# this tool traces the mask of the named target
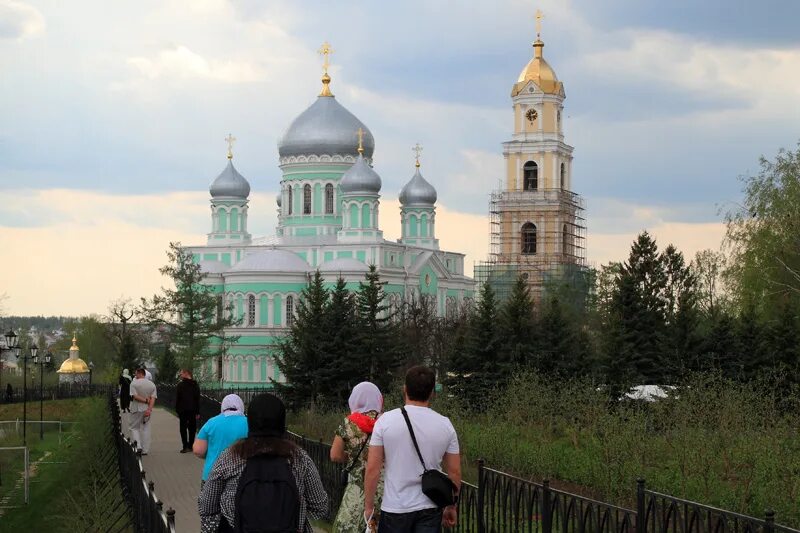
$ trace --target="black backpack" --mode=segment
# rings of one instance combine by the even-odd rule
[[[296,533],[301,531],[299,522],[300,500],[297,486],[288,458],[268,455],[258,455],[248,459],[237,486],[235,505],[235,522],[233,530],[237,533]]]

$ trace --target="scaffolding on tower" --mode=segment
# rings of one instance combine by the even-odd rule
[[[490,248],[488,260],[477,263],[475,267],[475,278],[479,285],[487,282],[491,285],[500,303],[507,299],[520,275],[526,279],[534,300],[540,303],[549,289],[561,287],[586,295],[589,289],[588,271],[586,257],[586,228],[584,216],[585,202],[579,194],[563,189],[539,189],[526,191],[512,190],[500,190],[492,192],[489,199]]]

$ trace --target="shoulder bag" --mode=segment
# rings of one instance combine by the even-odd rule
[[[422,492],[440,508],[443,508],[455,504],[455,486],[451,479],[443,472],[437,469],[430,470],[426,468],[425,464],[418,445],[408,414],[404,407],[401,407],[401,411],[405,419],[407,425],[415,448],[423,468],[423,474],[421,475],[422,487]]]
[[[366,434],[366,437],[360,448],[356,455],[352,459],[350,465],[346,467],[341,471],[340,484],[342,488],[346,487],[349,481],[349,475],[355,466],[361,455],[365,447],[371,436],[370,434]]]

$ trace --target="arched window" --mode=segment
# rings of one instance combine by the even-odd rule
[[[250,327],[254,327],[256,323],[256,301],[254,295],[248,295],[248,314],[247,325]]]
[[[307,183],[303,188],[303,214],[311,214],[311,186]]]
[[[292,326],[294,318],[294,301],[293,296],[290,295],[286,297],[286,325],[290,328]]]
[[[566,170],[565,163],[561,163],[560,166],[560,189],[564,189],[566,185]]]
[[[567,255],[571,255],[570,242],[570,237],[568,232],[568,228],[566,224],[564,224],[562,230],[562,238],[563,254]]]
[[[288,215],[292,215],[293,213],[293,189],[291,185],[288,188]]]
[[[527,221],[521,228],[522,250],[522,254],[536,254],[537,242],[537,230],[535,225]]]
[[[331,184],[326,184],[325,189],[325,214],[333,214],[334,210],[334,206],[333,185]]]
[[[524,164],[523,169],[523,186],[524,190],[538,190],[538,166],[534,161],[529,161]]]

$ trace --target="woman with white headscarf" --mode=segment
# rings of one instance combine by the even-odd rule
[[[383,410],[383,398],[377,386],[369,382],[362,382],[355,386],[349,398],[350,415],[347,416],[337,430],[331,448],[330,457],[333,462],[343,463],[348,481],[339,510],[333,524],[333,531],[337,533],[364,533],[366,526],[364,515],[364,472],[368,450],[368,442],[376,420]],[[382,492],[382,481],[378,489],[378,500]]]
[[[221,404],[221,413],[211,418],[203,425],[193,443],[192,450],[197,457],[206,459],[202,475],[201,487],[206,480],[218,456],[226,449],[240,439],[246,438],[248,434],[248,424],[242,399],[236,393],[225,396]]]

